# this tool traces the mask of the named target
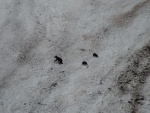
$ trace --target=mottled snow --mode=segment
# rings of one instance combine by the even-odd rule
[[[0,83],[0,113],[150,113],[150,45],[150,0],[0,0]]]

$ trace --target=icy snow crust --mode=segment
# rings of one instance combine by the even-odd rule
[[[0,113],[150,113],[150,45],[150,0],[0,0],[0,83]]]

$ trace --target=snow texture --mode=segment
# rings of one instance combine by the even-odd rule
[[[150,0],[0,0],[0,113],[150,113],[150,40]]]

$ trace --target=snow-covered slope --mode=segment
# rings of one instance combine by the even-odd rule
[[[0,113],[150,113],[150,45],[150,0],[0,0],[0,83]]]

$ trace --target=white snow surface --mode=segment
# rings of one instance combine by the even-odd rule
[[[0,113],[150,113],[150,40],[150,0],[0,0]],[[62,59],[62,65],[55,59],[55,55]],[[83,60],[87,62],[87,66],[82,64]],[[92,53],[96,53],[99,57],[94,57]]]

